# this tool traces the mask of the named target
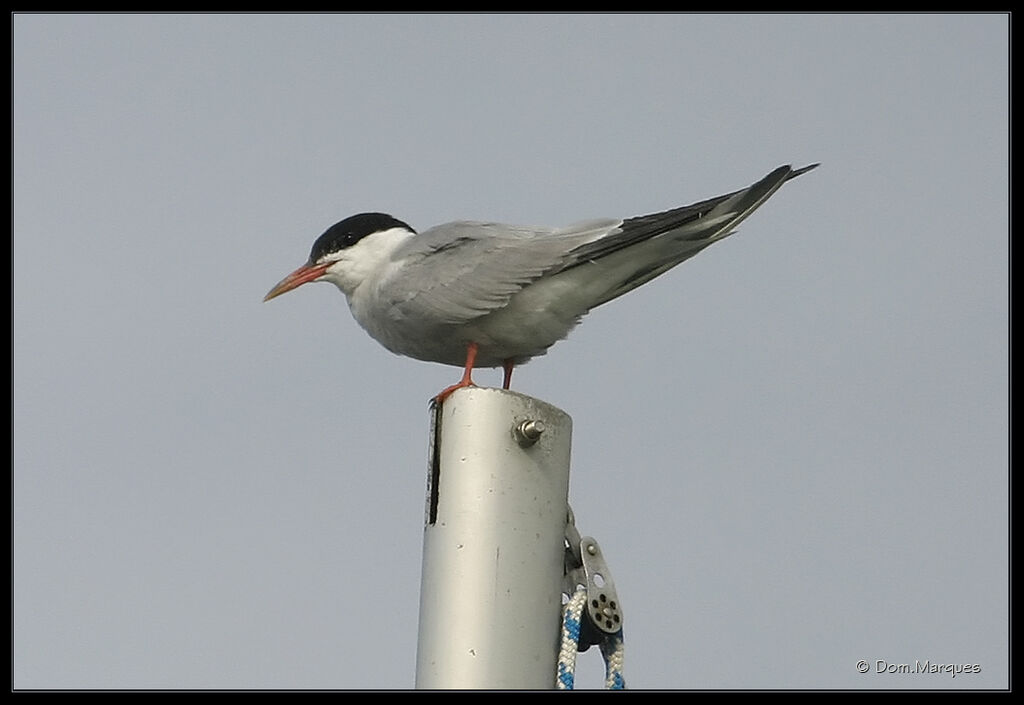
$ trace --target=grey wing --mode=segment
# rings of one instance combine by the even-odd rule
[[[558,229],[463,221],[438,226],[416,236],[394,254],[395,273],[380,284],[379,294],[389,316],[453,324],[464,323],[504,306],[513,295],[545,275],[552,275],[578,293],[576,307],[581,313],[617,297],[663,273],[730,234],[741,221],[765,202],[782,184],[818,165],[795,170],[788,166],[781,166],[748,188],[669,211],[621,220],[596,220]],[[599,264],[598,269],[576,270],[587,264]]]
[[[580,246],[601,238],[621,224],[622,220],[599,220],[558,229],[468,221],[447,223],[422,232],[396,251],[392,258],[397,267],[394,275],[381,284],[380,296],[388,302],[388,314],[393,317],[427,319],[439,323],[456,324],[468,321],[504,306],[512,295],[547,273],[563,269],[570,260],[570,253]]]

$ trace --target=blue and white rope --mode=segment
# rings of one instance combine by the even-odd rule
[[[600,648],[605,664],[605,688],[611,690],[625,690],[625,684],[623,672],[624,650],[624,645],[621,631],[616,634],[607,636],[600,644]]]
[[[556,688],[562,690],[572,690],[574,686],[574,676],[579,644],[582,614],[587,598],[586,588],[579,587],[564,607],[556,681]],[[605,664],[605,688],[614,690],[625,689],[623,673],[624,648],[621,630],[618,634],[607,636],[599,645]]]
[[[561,642],[557,667],[556,688],[563,690],[572,690],[574,686],[574,676],[581,624],[581,616],[587,597],[585,588],[580,587],[574,594],[564,607],[561,634]]]

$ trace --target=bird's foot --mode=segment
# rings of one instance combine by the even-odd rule
[[[433,407],[438,407],[454,392],[459,389],[476,386],[471,379],[464,378],[457,383],[446,388],[430,400]]]
[[[474,342],[470,342],[467,347],[467,352],[464,369],[464,374],[459,382],[444,389],[439,394],[432,398],[431,403],[432,408],[437,408],[441,406],[447,397],[457,390],[465,387],[476,386],[472,381],[471,376],[479,346]]]

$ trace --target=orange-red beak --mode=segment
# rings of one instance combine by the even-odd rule
[[[264,298],[264,302],[268,301],[278,296],[294,289],[306,283],[319,279],[325,272],[331,263],[329,262],[325,264],[313,264],[307,263],[297,269],[283,279],[270,290]]]

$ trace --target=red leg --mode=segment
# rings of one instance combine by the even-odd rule
[[[503,364],[504,374],[503,389],[508,390],[510,387],[510,383],[514,366],[514,362],[510,359],[506,359]]]
[[[437,395],[433,399],[434,403],[439,405],[452,393],[458,389],[470,386],[475,386],[471,378],[471,375],[478,349],[477,345],[474,341],[468,344],[467,350],[464,373],[459,382],[444,389]]]

